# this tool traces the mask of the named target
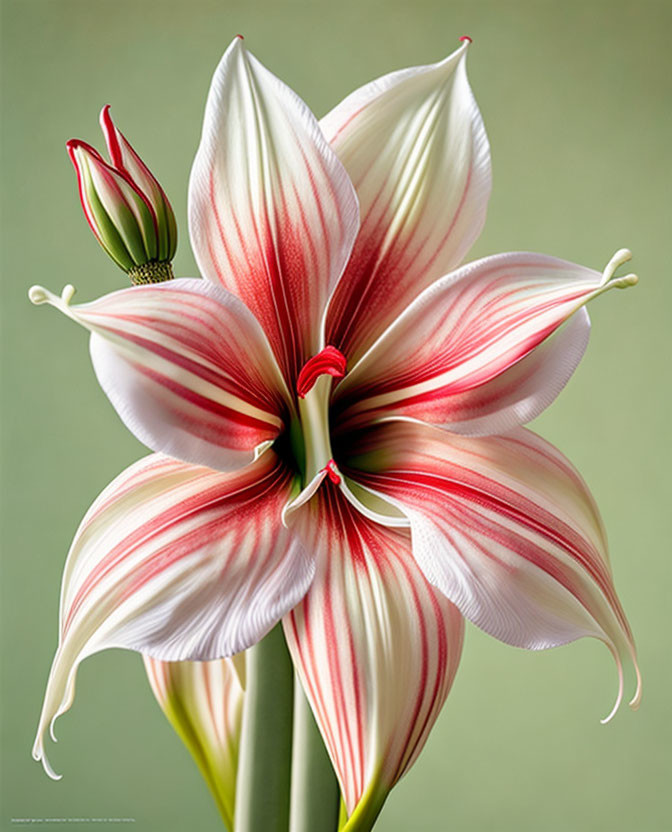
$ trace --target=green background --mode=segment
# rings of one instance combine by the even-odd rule
[[[82,514],[103,485],[144,451],[123,427],[94,380],[88,359],[86,334],[52,310],[30,307],[26,289],[37,281],[55,290],[72,281],[83,301],[123,285],[126,279],[98,249],[81,215],[64,141],[73,135],[101,146],[96,115],[109,102],[115,119],[161,180],[175,207],[181,232],[175,272],[196,274],[186,234],[186,188],[211,72],[235,32],[245,33],[247,45],[321,115],[352,89],[391,69],[437,60],[455,48],[462,33],[474,37],[469,74],[491,139],[495,184],[486,228],[473,255],[523,248],[542,251],[600,268],[621,245],[632,248],[641,282],[635,290],[610,293],[592,305],[593,337],[584,361],[560,399],[536,424],[536,429],[566,452],[581,470],[596,496],[609,531],[616,584],[638,641],[645,686],[642,707],[636,715],[625,707],[606,728],[598,720],[610,710],[617,685],[614,664],[602,644],[587,641],[543,653],[530,653],[501,645],[470,626],[454,690],[419,762],[393,793],[379,823],[380,831],[657,832],[670,828],[670,492],[669,483],[670,247],[670,49],[672,6],[669,2],[459,2],[347,0],[321,4],[302,0],[154,2],[133,0],[4,0],[3,10],[3,359],[2,788],[1,829],[17,828],[11,818],[132,817],[136,830],[217,830],[218,817],[195,767],[155,705],[137,655],[114,650],[89,659],[81,667],[75,706],[56,726],[61,741],[49,755],[64,780],[51,783],[29,754],[56,635],[58,590],[65,553]]]

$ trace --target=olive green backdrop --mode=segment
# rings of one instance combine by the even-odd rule
[[[49,750],[63,781],[50,782],[29,754],[56,636],[59,582],[67,547],[85,509],[104,485],[145,450],[127,433],[98,387],[89,365],[86,334],[53,310],[32,308],[25,293],[35,281],[57,290],[72,281],[83,301],[125,284],[125,276],[100,252],[82,217],[64,141],[73,135],[101,146],[96,115],[104,103],[161,180],[175,207],[181,232],[175,272],[196,274],[186,232],[186,188],[211,72],[234,33],[243,32],[248,46],[321,115],[353,88],[391,69],[438,60],[456,47],[462,33],[474,37],[468,70],[493,145],[494,187],[488,222],[473,255],[516,249],[538,250],[601,268],[619,246],[630,246],[641,282],[635,290],[610,293],[592,305],[592,343],[573,381],[535,427],[574,460],[595,493],[609,532],[617,587],[637,638],[645,684],[642,708],[635,715],[625,706],[609,726],[599,725],[616,693],[616,671],[605,647],[587,641],[543,653],[529,653],[497,643],[470,626],[453,692],[419,762],[393,793],[379,823],[380,832],[617,832],[670,830],[670,468],[670,193],[672,4],[665,2],[489,2],[340,0],[328,4],[298,0],[161,2],[136,0],[4,0],[3,10],[3,360],[2,787],[1,829],[18,829],[12,818],[133,818],[137,832],[219,829],[218,815],[194,766],[150,695],[139,656],[114,650],[88,659],[81,668],[75,705],[56,727],[61,742]]]

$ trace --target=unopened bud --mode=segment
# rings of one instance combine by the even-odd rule
[[[112,259],[129,274],[134,283],[160,282],[172,277],[171,261],[175,253],[177,240],[177,228],[171,205],[158,182],[123,135],[112,122],[108,105],[102,109],[100,120],[110,159],[110,164],[93,147],[82,141],[73,139],[67,142],[66,147],[77,173],[80,197],[86,218],[95,236]]]

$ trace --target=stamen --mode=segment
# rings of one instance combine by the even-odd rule
[[[336,348],[332,346],[327,346],[316,355],[312,357],[305,363],[298,376],[296,391],[299,398],[303,399],[312,388],[321,375],[327,374],[339,379],[345,375],[346,367],[346,360],[344,355]]]
[[[46,288],[39,285],[35,285],[30,288],[28,293],[30,301],[36,305],[41,305],[47,303],[55,307],[62,309],[69,306],[76,290],[72,285],[68,284],[63,289],[60,297],[56,295]]]
[[[617,251],[610,260],[604,270],[600,285],[604,287],[608,286],[618,288],[625,288],[634,285],[638,282],[638,276],[632,273],[621,277],[614,278],[614,274],[620,266],[632,259],[632,254],[629,250],[624,248]]]

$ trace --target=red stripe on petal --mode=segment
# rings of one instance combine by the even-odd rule
[[[61,600],[62,630],[47,689],[33,756],[44,761],[44,733],[54,718],[70,706],[77,666],[84,657],[112,646],[133,649],[163,661],[208,660],[235,654],[257,642],[303,597],[314,575],[314,562],[295,535],[282,525],[281,513],[294,487],[293,475],[269,449],[255,463],[231,475],[171,460],[169,465],[152,457],[141,461],[115,480],[94,504],[78,530],[66,563]]]
[[[602,277],[596,271],[550,257],[523,252],[485,258],[437,281],[418,297],[349,373],[335,392],[335,402],[341,423],[354,418],[372,420],[389,414],[421,419],[465,433],[497,433],[535,417],[546,407],[569,379],[586,347],[589,324],[584,312],[568,322],[586,301],[600,291]],[[567,322],[564,333],[557,331]]]
[[[417,757],[447,695],[459,660],[462,638],[462,619],[453,606],[424,579],[411,554],[409,534],[377,525],[359,514],[333,485],[328,484],[292,516],[293,526],[308,548],[317,553],[317,572],[313,585],[303,601],[285,619],[285,631],[293,658],[338,776],[349,813],[365,795],[375,795],[381,806],[386,793]],[[399,685],[400,667],[404,675],[404,686]]]
[[[83,306],[69,308],[74,318],[92,331],[91,352],[98,379],[127,426],[145,445],[177,457],[226,471],[252,460],[256,446],[276,438],[291,415],[293,404],[262,329],[244,304],[221,288],[200,280],[179,279],[168,283],[122,290]]]
[[[459,607],[462,613],[487,632],[508,643],[533,649],[557,646],[587,635],[604,640],[620,661],[631,656],[637,673],[635,650],[630,628],[615,590],[608,561],[605,534],[594,501],[577,472],[559,452],[532,433],[520,428],[502,437],[463,438],[420,423],[390,422],[362,433],[351,444],[355,469],[340,465],[351,478],[391,501],[410,518],[414,557],[428,579]]]
[[[480,115],[467,82],[463,47],[440,63],[393,72],[355,91],[321,121],[322,129],[352,177],[360,202],[362,227],[350,261],[331,299],[327,320],[327,337],[354,363],[418,293],[461,261],[483,225],[490,188],[489,150]]]
[[[325,142],[318,125],[305,104],[271,74],[236,40],[225,54],[215,74],[206,110],[203,135],[190,180],[190,230],[193,247],[203,274],[238,295],[254,313],[265,330],[289,386],[293,390],[302,365],[323,346],[321,326],[325,304],[349,256],[358,227],[358,210],[354,189],[335,154]]]

